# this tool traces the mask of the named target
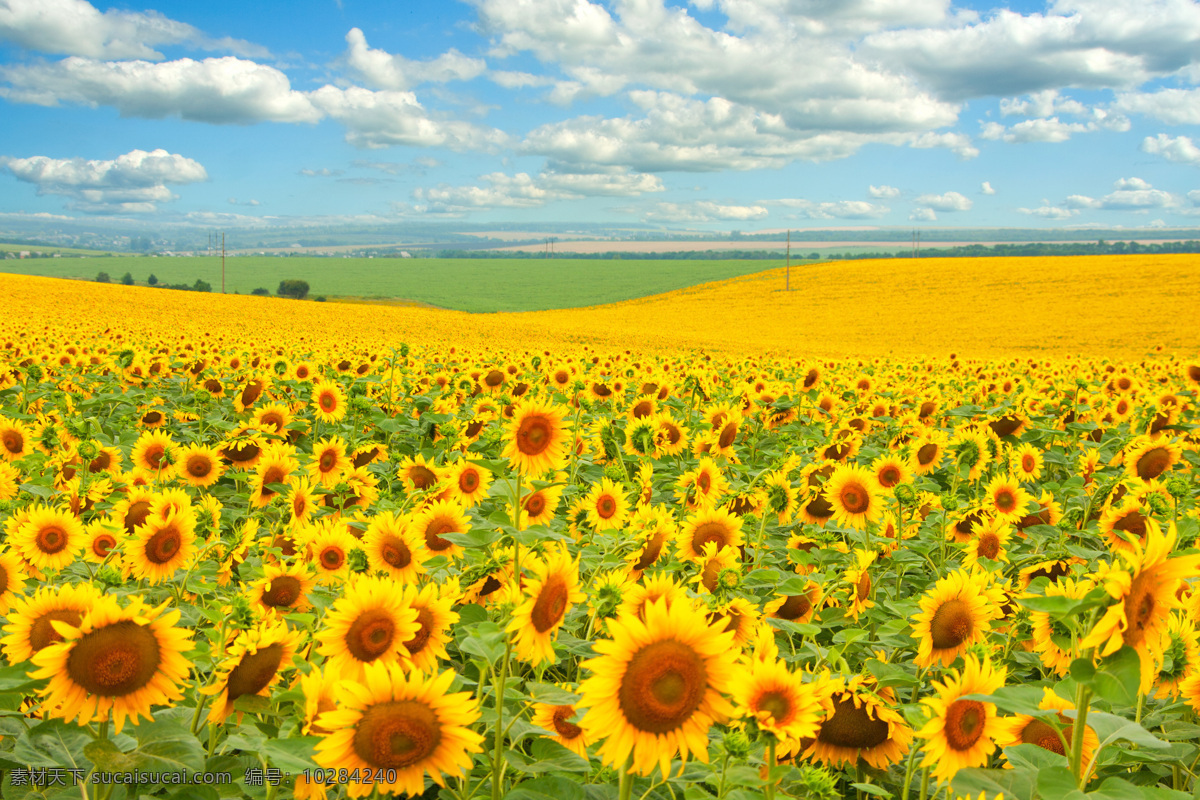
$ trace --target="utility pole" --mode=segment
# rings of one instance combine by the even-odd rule
[[[919,228],[916,233],[916,244],[915,257],[919,258],[920,240],[920,233]]]
[[[785,291],[790,291],[790,229],[788,229],[787,234],[786,262],[785,271]]]
[[[221,260],[222,268],[222,294],[225,294],[225,233],[222,231],[221,243],[222,241],[222,262]]]

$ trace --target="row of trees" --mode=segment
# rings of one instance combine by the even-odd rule
[[[286,279],[280,282],[277,292],[278,296],[296,299],[304,299],[309,295],[310,287],[306,281],[293,279]],[[193,285],[181,284],[160,284],[156,275],[152,274],[147,279],[148,286],[188,291],[212,292],[211,284],[201,279],[197,279]],[[112,279],[108,272],[100,271],[94,281],[101,283],[111,283]],[[135,280],[130,272],[126,272],[120,279],[121,284],[129,286],[135,285]],[[253,295],[269,296],[270,292],[267,288],[258,288],[252,291]]]

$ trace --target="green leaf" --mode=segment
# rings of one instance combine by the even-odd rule
[[[874,796],[886,798],[892,798],[893,794],[879,786],[873,784],[863,783],[852,783],[851,787],[864,793]]]
[[[521,783],[504,795],[509,800],[585,800],[585,794],[583,788],[578,782],[565,778],[547,776]]]
[[[581,696],[551,684],[537,683],[528,683],[525,688],[527,693],[538,702],[553,705],[573,705],[580,700]]]
[[[265,741],[262,745],[261,752],[272,766],[288,771],[297,772],[307,769],[314,769],[318,766],[314,760],[315,745],[320,741],[320,737],[299,737],[286,739],[272,739]]]
[[[975,694],[967,695],[962,698],[995,704],[999,710],[1037,717],[1053,716],[1058,712],[1052,711],[1046,711],[1039,708],[1039,704],[1042,700],[1044,695],[1042,688],[1028,685],[1001,686],[992,695]]]
[[[51,719],[41,723],[19,736],[12,750],[12,757],[25,766],[38,767],[89,768],[90,764],[83,750],[94,739],[84,729],[57,719]]]
[[[590,769],[588,761],[572,751],[556,742],[546,738],[539,738],[534,740],[530,748],[531,755],[527,756],[519,751],[510,749],[505,752],[505,759],[513,769],[528,774],[538,774],[551,771],[567,772],[583,774]]]
[[[130,759],[109,739],[91,741],[84,748],[84,754],[92,763],[97,771],[108,772],[126,772],[131,770]]]
[[[822,630],[819,626],[808,623],[797,623],[792,621],[775,618],[768,618],[767,622],[773,627],[786,633],[791,633],[801,637],[814,637]]]
[[[1004,753],[1009,762],[1016,767],[1026,767],[1038,771],[1048,767],[1064,767],[1068,764],[1066,757],[1057,753],[1034,744],[1021,744],[1003,749]]]
[[[133,769],[154,773],[177,772],[195,772],[203,770],[206,754],[204,747],[184,722],[168,718],[139,725],[136,733],[139,744],[138,748],[128,754]]]
[[[958,771],[952,780],[951,786],[954,796],[965,796],[978,797],[982,791],[990,798],[998,793],[1003,794],[1006,800],[1034,800],[1037,773],[1028,769],[996,769],[966,768]]]
[[[1098,695],[1114,705],[1125,706],[1132,706],[1136,704],[1140,682],[1140,660],[1135,649],[1125,645],[1116,653],[1102,660],[1098,666],[1095,674],[1090,683]]]
[[[1118,741],[1126,741],[1144,747],[1159,749],[1169,748],[1170,744],[1156,737],[1137,723],[1113,714],[1091,711],[1088,715],[1085,724],[1093,728],[1099,737],[1102,747]],[[1073,719],[1076,715],[1074,711],[1064,711],[1064,715]]]
[[[1037,793],[1046,800],[1058,800],[1078,790],[1074,776],[1069,768],[1065,766],[1048,766],[1039,770],[1037,774]]]
[[[497,624],[489,621],[479,623],[471,628],[471,633],[462,639],[459,645],[461,651],[486,659],[489,663],[494,663],[504,655],[505,630]]]

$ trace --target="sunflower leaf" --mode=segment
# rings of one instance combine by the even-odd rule
[[[312,736],[286,739],[267,739],[261,746],[261,752],[267,759],[272,766],[286,770],[297,772],[318,767],[313,759],[316,744],[320,741],[319,737]]]
[[[1042,701],[1044,694],[1040,687],[1027,685],[1001,686],[992,694],[978,694],[966,695],[963,699],[992,703],[999,709],[1006,712],[1038,717],[1054,716],[1057,712],[1050,710],[1041,710],[1038,705]]]
[[[1095,675],[1089,682],[1099,696],[1115,705],[1130,706],[1136,704],[1140,682],[1140,660],[1135,649],[1125,645],[1116,653],[1102,660],[1099,665]]]
[[[1034,800],[1037,775],[1033,770],[1020,768],[1002,769],[966,768],[958,771],[952,780],[951,788],[954,796],[964,796],[977,797],[984,792],[989,798],[999,793],[1007,800]]]
[[[1092,727],[1100,739],[1100,746],[1103,747],[1118,741],[1126,741],[1139,746],[1157,749],[1170,749],[1170,744],[1158,738],[1137,723],[1114,714],[1092,711],[1087,716],[1086,725]],[[1074,710],[1061,712],[1069,718],[1075,719],[1076,714]]]

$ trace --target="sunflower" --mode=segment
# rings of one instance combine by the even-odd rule
[[[901,458],[892,454],[886,454],[871,461],[870,470],[880,488],[890,490],[901,484],[909,482],[912,476],[908,464]]]
[[[1025,481],[1035,481],[1041,477],[1044,461],[1043,453],[1030,443],[1024,443],[1011,453],[1009,465],[1013,474]]]
[[[151,718],[151,706],[169,704],[184,697],[180,688],[192,666],[182,654],[192,649],[191,632],[174,626],[182,613],[178,610],[167,611],[168,602],[153,608],[137,597],[130,598],[128,607],[122,608],[113,596],[97,597],[77,626],[61,620],[54,628],[64,640],[46,645],[30,658],[38,669],[29,675],[36,679],[50,679],[42,691],[43,705],[52,715],[84,725],[94,720],[107,721],[112,714],[118,734],[127,718],[135,722],[141,717]]]
[[[242,412],[254,406],[259,400],[263,398],[270,385],[270,379],[263,375],[250,377],[243,386],[234,395],[234,404],[237,411]]]
[[[151,586],[173,577],[177,570],[185,567],[192,557],[195,543],[195,525],[194,516],[190,511],[184,512],[171,511],[165,518],[154,515],[137,528],[124,547],[124,562],[136,579],[145,579]]]
[[[449,468],[449,485],[450,499],[454,499],[466,508],[472,508],[482,501],[486,496],[492,480],[492,473],[486,469],[472,462],[464,460]]]
[[[1056,695],[1052,689],[1043,687],[1043,698],[1037,707],[1044,711],[1057,711],[1057,728],[1044,718],[1020,714],[995,720],[995,742],[1002,749],[1023,744],[1033,744],[1044,749],[1064,756],[1068,755],[1073,736],[1073,720],[1061,712],[1074,710],[1074,704]],[[1098,736],[1090,726],[1085,726],[1082,744],[1082,765],[1089,765],[1099,744]]]
[[[736,597],[714,607],[708,615],[708,622],[716,624],[723,623],[723,630],[734,633],[734,645],[739,649],[745,648],[751,641],[757,629],[760,618],[758,609],[747,599],[743,597]]]
[[[574,704],[563,704],[555,705],[536,702],[530,722],[535,726],[544,729],[552,734],[549,738],[565,747],[583,758],[588,758],[587,750],[589,743],[589,737],[580,724],[570,721],[577,718],[578,712]]]
[[[199,444],[192,444],[181,449],[178,455],[178,462],[177,466],[179,473],[189,485],[201,488],[211,486],[220,479],[224,471],[219,452],[214,448]]]
[[[1015,522],[1023,517],[1028,506],[1033,502],[1033,498],[1020,485],[1013,477],[1005,475],[998,475],[990,481],[985,489],[985,508],[999,519],[1010,523]]]
[[[529,568],[533,576],[522,581],[526,599],[512,612],[512,619],[506,630],[514,634],[513,645],[518,657],[536,666],[556,661],[553,643],[569,609],[586,598],[579,588],[578,575],[578,561],[572,561],[565,547],[549,548],[543,559],[534,559]]]
[[[27,426],[19,420],[13,420],[0,415],[0,456],[7,461],[14,461],[32,452],[33,435]]]
[[[513,468],[525,475],[538,476],[559,468],[566,459],[567,449],[564,443],[569,433],[563,423],[567,410],[557,405],[530,399],[521,401],[514,409],[511,421],[506,432],[503,456],[508,459]]]
[[[106,473],[115,477],[120,473],[123,458],[119,449],[111,446],[99,445],[97,455],[88,463],[88,470],[90,474]]]
[[[20,490],[21,476],[21,472],[15,467],[6,462],[0,461],[0,501],[6,501],[16,497]]]
[[[662,555],[668,542],[676,536],[676,522],[670,512],[661,507],[639,506],[632,515],[629,525],[641,547],[633,552],[627,559],[633,572],[639,574],[655,564]]]
[[[800,623],[807,623],[811,621],[821,603],[823,596],[821,585],[809,579],[806,584],[803,593],[795,595],[782,595],[767,602],[763,609],[764,616]]]
[[[413,608],[417,613],[418,632],[411,638],[403,642],[403,647],[407,650],[413,669],[428,674],[436,672],[438,660],[449,658],[446,646],[452,639],[451,628],[459,619],[459,614],[450,608],[455,599],[458,591],[444,584],[427,584],[419,589],[410,584],[404,588],[402,600]]]
[[[982,640],[990,628],[990,622],[999,616],[973,577],[964,570],[958,570],[939,580],[919,601],[920,613],[913,617],[913,633],[920,643],[914,663],[920,667],[929,667],[936,663],[947,667],[971,645]]]
[[[1043,490],[1037,501],[1037,507],[1015,522],[1014,527],[1021,532],[1026,528],[1035,525],[1047,525],[1054,526],[1058,524],[1062,517],[1062,509],[1060,504],[1054,500],[1053,496],[1049,491]]]
[[[443,469],[439,467],[431,460],[426,460],[423,454],[418,453],[414,456],[407,456],[401,460],[398,466],[399,476],[409,492],[425,491],[437,488],[445,476]]]
[[[13,605],[18,595],[23,592],[26,576],[20,558],[15,554],[5,549],[0,551],[0,614],[7,612]],[[12,661],[10,658],[10,663],[19,663]]]
[[[972,654],[965,654],[963,671],[953,670],[943,683],[933,682],[938,691],[936,697],[922,699],[932,718],[915,734],[926,740],[921,766],[932,768],[932,774],[939,779],[950,780],[960,769],[985,766],[989,756],[996,748],[996,737],[1001,731],[994,704],[964,698],[968,695],[993,693],[1003,685],[1007,674],[1005,667],[995,668],[987,658],[981,662]]]
[[[790,522],[796,510],[796,501],[797,495],[786,470],[776,470],[767,475],[763,481],[763,491],[766,497],[766,509],[775,515],[778,524],[784,525]]]
[[[369,442],[355,448],[348,458],[353,468],[365,467],[388,459],[388,449],[386,445],[376,442]]]
[[[425,571],[424,563],[430,556],[423,538],[413,534],[406,519],[391,512],[384,512],[373,517],[363,537],[363,545],[372,571],[384,571],[394,580],[403,584],[414,584]]]
[[[1164,651],[1163,662],[1154,684],[1157,697],[1177,697],[1180,693],[1180,686],[1184,678],[1200,665],[1200,644],[1195,627],[1188,617],[1186,612],[1171,615],[1168,628],[1169,642]]]
[[[436,500],[412,517],[409,529],[424,540],[426,547],[432,555],[442,555],[451,560],[458,558],[463,552],[463,548],[443,538],[441,534],[450,533],[462,534],[470,530],[471,523],[462,506],[453,501]]]
[[[310,567],[302,562],[297,562],[290,564],[265,564],[264,569],[264,577],[254,582],[249,588],[251,599],[265,611],[275,611],[281,613],[301,612],[306,611],[312,607],[308,597],[315,585],[315,578]]]
[[[943,435],[937,432],[927,432],[913,441],[910,462],[913,472],[917,475],[924,475],[933,471],[937,468],[944,456],[946,444]]]
[[[688,517],[679,532],[677,539],[677,552],[681,559],[696,562],[700,560],[706,544],[713,543],[718,550],[726,547],[737,548],[743,544],[742,519],[736,515],[722,508],[702,508]]]
[[[1129,497],[1119,505],[1114,504],[1105,509],[1099,521],[1099,529],[1111,550],[1117,553],[1134,551],[1135,544],[1145,543],[1150,518],[1144,514],[1140,501],[1135,497]]]
[[[823,714],[822,699],[816,684],[804,682],[800,674],[790,672],[783,661],[754,659],[742,679],[735,682],[732,688],[734,703],[744,716],[755,720],[760,730],[767,731],[780,740],[798,740],[816,737]]]
[[[872,596],[873,592],[873,582],[868,568],[876,559],[876,553],[861,549],[855,551],[855,559],[854,566],[847,570],[843,580],[849,586],[847,612],[852,619],[856,620],[867,610],[875,606]]]
[[[387,777],[395,780],[348,783],[349,797],[365,797],[378,789],[380,794],[421,795],[424,791],[424,776],[426,772],[438,786],[445,786],[445,775],[458,776],[472,767],[471,753],[482,752],[483,736],[470,729],[479,718],[476,701],[467,692],[449,693],[456,674],[450,670],[431,678],[417,671],[406,675],[398,664],[370,664],[365,670],[365,683],[344,682],[336,686],[337,708],[318,715],[318,724],[329,732],[316,746],[315,761],[324,768],[371,774],[374,778]]]
[[[253,426],[261,430],[270,432],[276,435],[284,436],[288,433],[286,429],[293,419],[291,409],[283,403],[272,403],[257,409],[254,414],[252,422]]]
[[[351,465],[346,455],[346,444],[338,435],[318,440],[313,446],[310,463],[307,470],[310,478],[316,483],[322,486],[331,487],[337,484],[341,473]]]
[[[328,423],[336,423],[345,417],[347,408],[346,396],[340,385],[335,382],[320,379],[314,385],[311,396],[311,405],[317,420]]]
[[[993,561],[1008,562],[1006,547],[1012,535],[1012,527],[998,518],[993,518],[976,523],[971,526],[972,535],[966,544],[963,562],[964,569],[972,571],[979,565],[979,559],[984,558]]]
[[[1140,436],[1127,446],[1124,464],[1127,474],[1149,481],[1158,478],[1182,459],[1183,449],[1180,445],[1165,438],[1153,439],[1147,436]]]
[[[565,487],[561,484],[551,484],[524,495],[522,499],[522,515],[525,526],[546,525],[553,519]],[[560,473],[562,480],[566,480],[565,474]]]
[[[142,433],[136,441],[131,454],[131,459],[135,466],[154,476],[170,478],[177,460],[175,449],[176,444],[169,434],[156,430],[150,430]]]
[[[36,505],[28,511],[23,523],[10,538],[9,542],[27,563],[40,570],[47,569],[60,570],[74,561],[84,544],[85,534],[83,525],[77,517],[65,511],[47,506]]]
[[[869,523],[877,521],[882,513],[883,504],[879,496],[879,487],[873,474],[865,468],[843,465],[837,467],[824,486],[824,496],[833,508],[833,517],[840,524],[862,529]]]
[[[718,464],[710,457],[702,457],[696,468],[682,474],[677,481],[675,493],[680,502],[690,510],[717,505],[728,488],[728,484]]]
[[[84,616],[101,596],[101,592],[90,584],[82,583],[56,586],[42,586],[33,595],[17,599],[9,598],[11,605],[7,611],[8,623],[3,629],[7,634],[0,642],[0,648],[10,664],[21,664],[48,645],[62,641],[63,637],[53,626],[54,620],[78,627]],[[0,553],[0,565],[7,569],[10,565],[5,562],[13,556]]]
[[[222,662],[216,666],[216,683],[199,691],[203,694],[217,696],[208,715],[209,723],[224,722],[234,709],[234,704],[240,697],[261,695],[279,680],[282,670],[289,668],[301,638],[299,631],[290,631],[282,620],[264,619],[248,630],[239,632]]]
[[[276,485],[285,485],[291,482],[292,473],[299,469],[299,463],[285,447],[273,447],[265,453],[263,457],[256,465],[256,472],[250,483],[253,489],[250,495],[250,502],[253,508],[263,508],[270,504],[273,499],[278,496],[278,492],[272,487]]]
[[[1080,643],[1081,650],[1096,648],[1100,657],[1111,655],[1126,644],[1137,651],[1141,664],[1141,692],[1148,692],[1159,670],[1165,649],[1169,642],[1169,622],[1171,609],[1182,608],[1178,590],[1183,580],[1195,575],[1200,567],[1200,554],[1171,558],[1178,534],[1173,522],[1165,535],[1154,520],[1148,520],[1145,542],[1134,543],[1132,551],[1118,552],[1119,561],[1125,562],[1122,568],[1118,563],[1102,564],[1097,571],[1096,583],[1103,586],[1114,602]]]
[[[622,528],[626,523],[628,516],[629,504],[622,486],[605,477],[591,489],[584,501],[587,509],[587,520],[591,527],[598,532],[602,531]]]
[[[703,613],[685,599],[669,604],[660,599],[646,606],[644,622],[633,615],[623,615],[607,623],[612,639],[595,641],[593,648],[600,655],[581,664],[592,673],[579,687],[583,698],[579,705],[590,709],[582,724],[587,735],[605,739],[599,750],[604,764],[619,765],[630,759],[630,769],[646,776],[658,765],[664,778],[669,774],[671,760],[678,754],[685,760],[690,753],[707,762],[708,731],[713,722],[723,722],[734,710],[723,695],[731,688],[737,674],[732,634],[707,623]]]
[[[317,507],[317,495],[314,487],[307,477],[302,477],[293,482],[287,500],[289,515],[292,526],[303,526],[313,517]]]
[[[818,763],[838,767],[865,762],[872,767],[883,770],[900,761],[908,751],[913,735],[912,730],[892,704],[896,701],[890,689],[872,691],[868,679],[860,674],[847,679],[842,676],[824,680],[818,690],[824,698],[825,716],[814,739],[800,741],[799,747],[803,755]]]
[[[655,436],[657,427],[653,418],[646,416],[633,419],[626,424],[624,442],[622,448],[623,452],[631,456],[653,457],[656,453]]]
[[[654,417],[656,426],[655,437],[655,442],[657,457],[680,455],[686,451],[689,437],[687,429],[672,417],[669,412],[660,412]]]
[[[267,441],[259,434],[251,430],[241,429],[227,439],[218,449],[223,460],[227,461],[233,466],[245,469],[254,468],[263,456]]]
[[[421,628],[417,613],[401,587],[386,578],[359,577],[347,583],[343,594],[326,614],[323,629],[314,636],[319,645],[316,651],[327,658],[324,668],[327,672],[351,680],[362,681],[366,674],[365,667],[373,663],[386,664],[407,660],[409,653],[403,644],[419,635]]]
[[[329,585],[337,585],[349,575],[349,553],[358,546],[358,542],[348,531],[345,526],[323,520],[306,542],[310,560],[316,570],[318,582]]]
[[[699,587],[698,591],[713,593],[717,592],[720,581],[728,579],[735,586],[741,581],[741,566],[739,558],[739,550],[733,547],[723,547],[711,541],[704,544],[696,563],[699,569],[693,580]]]

